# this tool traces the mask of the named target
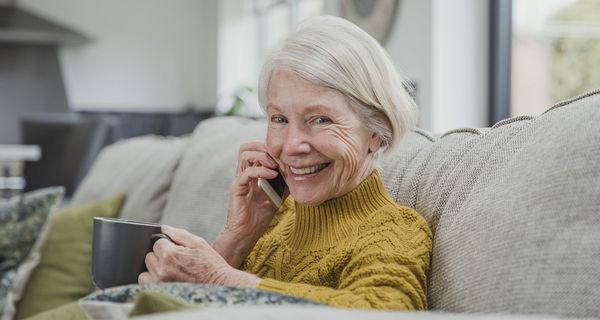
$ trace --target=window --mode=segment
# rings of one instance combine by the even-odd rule
[[[322,13],[323,0],[220,0],[219,5],[219,32],[218,85],[219,99],[216,109],[217,114],[234,114],[255,117],[264,116],[258,104],[256,93],[256,86],[262,62],[273,45],[292,31],[300,21],[312,16]]]
[[[588,91],[600,88],[600,1],[594,0],[512,0],[512,48],[511,115],[538,115],[555,103],[584,93]]]

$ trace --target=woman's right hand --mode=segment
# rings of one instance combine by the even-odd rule
[[[277,164],[269,155],[265,144],[261,142],[250,142],[243,144],[240,148],[236,176],[231,187],[227,221],[225,227],[213,244],[213,248],[222,255],[229,264],[237,268],[250,252],[260,237],[268,227],[277,210],[259,188],[257,182],[259,178],[268,179],[274,178],[278,175]]]

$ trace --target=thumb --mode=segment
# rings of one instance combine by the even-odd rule
[[[193,234],[184,229],[176,228],[166,225],[161,225],[161,231],[168,236],[169,236],[174,243],[188,248],[195,248],[203,246],[206,242],[204,239]]]

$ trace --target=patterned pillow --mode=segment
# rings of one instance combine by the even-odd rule
[[[64,194],[64,187],[51,187],[35,191],[0,202],[0,315],[6,318],[11,318],[14,311],[14,305],[18,299],[30,273],[39,260],[39,249],[44,241],[48,226],[49,216],[59,205]]]
[[[16,319],[22,319],[79,299],[91,293],[94,288],[91,277],[93,217],[117,217],[125,199],[125,194],[79,206],[70,206],[62,208],[53,214],[48,234],[40,251],[40,262],[33,271],[27,283],[17,307]]]
[[[181,283],[160,283],[140,286],[136,285],[130,285],[106,289],[92,294],[80,300],[80,304],[87,314],[89,318],[94,319],[97,315],[100,319],[108,314],[117,317],[127,317],[133,309],[136,315],[160,311],[168,311],[192,307],[222,307],[236,305],[317,305],[317,303],[303,299],[256,289],[201,284]],[[175,304],[161,303],[160,299],[180,302]],[[144,303],[154,306],[145,310]],[[142,299],[155,299],[150,304]],[[164,306],[165,310],[160,310],[155,306]],[[159,293],[152,295],[146,295],[146,293]]]

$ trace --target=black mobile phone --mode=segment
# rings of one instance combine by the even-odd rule
[[[277,208],[279,208],[283,202],[284,197],[285,193],[285,190],[287,186],[283,177],[280,172],[275,178],[271,179],[258,179],[258,185],[261,190],[265,193],[273,205]]]

